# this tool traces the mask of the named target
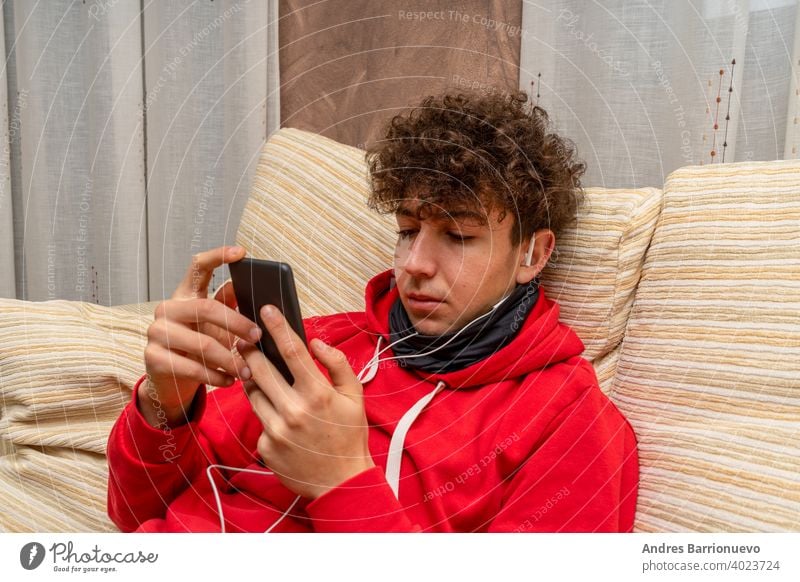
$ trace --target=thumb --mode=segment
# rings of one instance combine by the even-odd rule
[[[328,345],[317,338],[310,341],[310,346],[314,355],[325,367],[328,371],[335,389],[340,392],[352,396],[361,397],[363,393],[363,388],[351,367],[344,353],[339,350]]]

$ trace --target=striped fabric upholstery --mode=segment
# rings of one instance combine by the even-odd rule
[[[620,353],[621,347],[617,346],[614,350],[605,355],[594,360],[593,364],[598,380],[600,388],[605,394],[610,395],[611,393]]]
[[[109,429],[122,408],[129,401],[131,388],[144,371],[143,354],[147,331],[156,302],[110,308],[88,303],[65,301],[30,302],[0,298],[0,435],[10,453],[0,457],[0,531],[112,531],[116,529],[106,515],[105,503],[107,470],[104,454]]]
[[[645,254],[650,242],[662,202],[662,191],[652,188],[621,190],[590,188],[585,191],[585,202],[575,226],[562,233],[556,243],[557,251],[543,273],[542,281],[551,299],[555,299],[561,307],[561,320],[573,328],[587,347],[583,356],[598,366],[600,360],[617,347],[622,340],[640,276]],[[613,369],[615,358],[605,358],[603,371],[607,380]]]
[[[800,527],[800,252],[800,165],[796,162],[770,162],[690,167],[673,173],[665,186],[665,205],[652,242],[621,351],[612,396],[634,426],[640,442],[641,486],[636,528],[641,531],[797,531]]]

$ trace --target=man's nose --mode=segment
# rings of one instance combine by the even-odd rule
[[[398,258],[399,267],[403,269],[410,275],[414,277],[423,277],[428,278],[434,276],[436,269],[436,257],[433,237],[422,230],[411,242],[405,250],[405,252],[401,251]]]

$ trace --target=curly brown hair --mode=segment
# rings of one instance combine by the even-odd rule
[[[445,210],[482,208],[485,217],[494,209],[500,210],[500,221],[509,213],[517,218],[518,228],[512,228],[512,244],[516,246],[540,228],[549,228],[557,234],[573,221],[582,198],[580,178],[585,171],[585,164],[576,158],[575,144],[552,131],[547,113],[539,106],[526,104],[529,96],[524,92],[482,94],[462,92],[426,97],[418,106],[391,119],[386,128],[385,137],[368,148],[366,156],[370,171],[371,191],[369,207],[384,213],[395,213],[404,199],[415,198]]]

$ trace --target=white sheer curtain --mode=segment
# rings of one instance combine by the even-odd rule
[[[7,67],[3,67],[0,73],[0,122],[5,130],[0,140],[0,196],[0,266],[6,275],[0,278],[0,297],[15,297],[16,292],[14,239],[14,226],[12,200],[10,159],[10,132],[12,128],[9,122],[8,78]],[[4,20],[2,11],[0,11],[0,38],[4,40],[0,47],[5,47]]]
[[[798,56],[796,0],[649,0],[605,0],[601,2],[562,0],[539,3],[523,1],[520,87],[530,90],[555,121],[557,127],[574,140],[588,167],[584,185],[614,187],[661,186],[668,173],[683,165],[797,157]]]
[[[262,142],[278,126],[277,1],[221,0],[158,2],[153,0],[17,1],[3,3],[6,61],[0,88],[8,130],[0,163],[0,210],[4,226],[0,260],[4,273],[0,295],[30,300],[73,299],[110,305],[162,299],[172,293],[195,252],[233,242]]]

